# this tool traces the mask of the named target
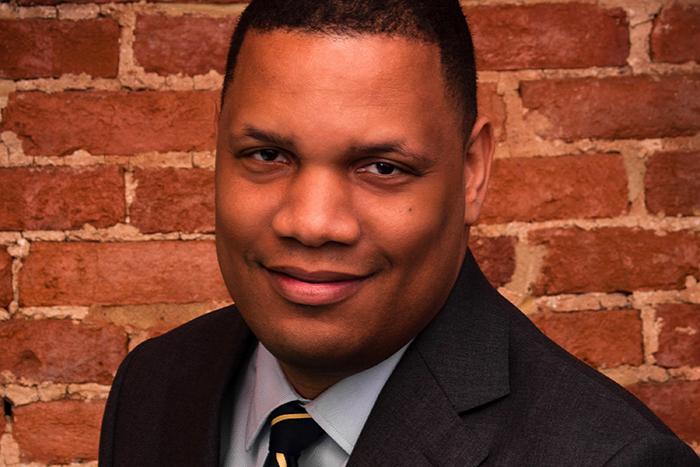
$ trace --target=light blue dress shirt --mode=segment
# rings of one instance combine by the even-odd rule
[[[321,439],[303,452],[299,460],[299,467],[340,467],[345,466],[381,390],[408,346],[410,342],[393,355],[373,367],[344,379],[329,388],[312,401],[299,395],[287,381],[276,359],[262,344],[258,344],[247,365],[245,372],[234,387],[233,407],[226,409],[234,413],[223,414],[221,463],[223,467],[261,467],[267,455],[269,439],[269,428],[266,423],[269,414],[280,405],[295,400],[301,401],[307,411],[325,432]]]

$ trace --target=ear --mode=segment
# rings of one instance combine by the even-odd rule
[[[485,198],[495,147],[495,140],[493,127],[488,119],[484,117],[479,117],[474,124],[470,138],[465,150],[464,179],[465,187],[465,204],[464,221],[467,226],[474,224],[478,218]]]

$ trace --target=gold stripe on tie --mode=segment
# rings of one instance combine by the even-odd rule
[[[286,459],[283,453],[276,453],[276,459],[279,466],[280,467],[287,467],[287,464]]]
[[[278,423],[285,420],[296,419],[307,419],[312,417],[309,414],[305,413],[300,413],[296,414],[287,414],[278,416],[274,418],[271,422],[271,426],[273,426]]]

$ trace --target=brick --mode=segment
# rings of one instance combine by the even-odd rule
[[[654,154],[647,163],[647,168],[645,178],[645,195],[647,208],[651,213],[670,215],[700,215],[700,152],[685,153],[680,152]]]
[[[567,313],[539,313],[530,317],[534,323],[549,337],[578,358],[595,367],[604,368],[611,368],[623,365],[639,365],[643,363],[642,340],[642,327],[639,312],[635,310],[612,310],[608,311],[583,311]]]
[[[127,344],[127,334],[119,327],[108,324],[98,326],[92,325],[76,324],[68,320],[9,320],[0,322],[0,348],[4,349],[0,355],[0,373],[8,372],[17,377],[41,382],[78,383],[97,382],[103,384],[110,384],[120,362],[126,356]]]
[[[516,237],[472,237],[470,240],[470,247],[474,255],[489,281],[496,287],[504,285],[510,281],[515,269],[515,249]]]
[[[34,243],[30,253],[20,273],[20,302],[26,306],[57,305],[92,305],[168,303],[191,303],[218,300],[230,300],[219,271],[213,241],[149,241],[144,242],[110,243]]]
[[[7,307],[13,299],[12,278],[12,266],[13,260],[6,250],[0,250],[0,307]]]
[[[137,61],[146,71],[164,74],[182,73],[186,75],[206,74],[212,69],[222,74],[225,68],[227,49],[237,19],[230,17],[219,18],[205,17],[150,15],[138,15],[135,30],[134,54]]]
[[[84,4],[91,3],[99,4],[112,3],[125,3],[132,2],[135,0],[16,0],[16,3],[20,6],[52,5],[58,5],[66,3]]]
[[[119,306],[92,306],[83,322],[100,324],[109,323],[125,328],[129,332],[136,330],[168,330],[182,324],[210,311],[214,310],[222,306],[221,302],[217,303],[173,304],[162,304]]]
[[[583,138],[606,139],[632,139],[686,136],[695,134],[700,128],[700,74],[690,75],[670,75],[661,77],[637,76],[529,81],[521,83],[520,91],[524,105],[528,110],[526,118],[538,135],[546,139],[560,139],[571,141]]]
[[[14,79],[29,78],[56,77],[68,73],[78,74],[85,73],[95,77],[116,77],[118,72],[119,50],[119,24],[113,19],[102,18],[74,21],[35,18],[18,20],[8,19],[0,20],[0,77]]]
[[[193,151],[212,150],[215,146],[215,121],[217,93],[208,91],[163,91],[121,92],[94,91],[90,92],[63,92],[52,94],[37,92],[12,93],[0,127],[2,131],[13,131],[20,137],[26,155],[62,156],[81,148],[93,154],[124,155],[154,151]]]
[[[680,437],[687,443],[700,443],[700,437],[700,395],[700,381],[669,381],[665,383],[640,383],[626,387],[640,399]]]
[[[665,367],[700,366],[700,305],[684,303],[685,304],[666,304],[657,306],[657,319],[661,320],[661,328],[659,336],[659,350],[654,354],[658,364]]]
[[[21,6],[50,5],[58,5],[66,3],[80,4],[93,3],[97,4],[114,3],[137,3],[137,0],[16,0],[16,3]],[[210,4],[235,4],[246,3],[250,0],[149,0],[149,3],[153,2],[164,3],[192,3],[199,4],[203,3]]]
[[[587,68],[593,66],[624,66],[629,52],[628,21],[625,12],[620,8],[607,9],[594,5],[576,3],[566,4],[553,4],[544,3],[524,6],[508,5],[471,7],[464,9],[473,34],[477,59],[477,68],[485,70],[508,70],[528,68]]]
[[[698,275],[700,271],[700,233],[689,231],[670,232],[659,236],[654,231],[616,227],[586,231],[577,228],[567,229],[547,229],[530,232],[528,242],[546,249],[540,273],[532,288],[535,294],[551,294],[593,292],[628,292],[636,290],[661,289],[678,289],[683,287],[686,275]]]
[[[85,224],[90,224],[96,227],[105,227],[124,220],[126,207],[125,203],[123,169],[116,167],[82,168],[54,167],[42,168],[0,168],[0,185],[3,189],[0,193],[0,230],[54,230],[78,228]]]
[[[503,223],[515,221],[540,221],[556,219],[579,218],[615,217],[625,212],[628,204],[627,179],[622,157],[614,155],[586,155],[536,158],[519,158],[499,159],[495,161],[487,198],[481,218],[482,223]]]
[[[131,222],[144,233],[177,231],[194,232],[214,232],[214,172],[206,169],[181,169],[167,168],[165,169],[150,169],[136,170],[135,177],[138,184],[134,201],[130,210]]]
[[[104,405],[103,401],[84,401],[63,400],[50,402],[40,402],[16,408],[14,416],[13,436],[19,446],[21,460],[54,464],[66,464],[72,462],[88,461],[97,459],[100,426]]]
[[[477,91],[478,114],[488,117],[492,123],[497,140],[502,141],[505,139],[505,135],[506,109],[504,100],[497,92],[497,85],[494,83],[479,83]]]
[[[654,20],[650,43],[652,60],[659,62],[681,63],[691,61],[700,62],[700,49],[698,45],[700,41],[700,5],[684,4],[677,2],[662,9],[661,13]]]

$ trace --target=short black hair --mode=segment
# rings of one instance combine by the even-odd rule
[[[476,88],[476,71],[472,38],[465,18],[458,0],[252,0],[242,14],[231,39],[221,97],[222,109],[227,89],[233,77],[236,61],[247,31],[251,29],[261,32],[269,32],[275,30],[297,31],[329,35],[339,35],[380,34],[403,37],[437,45],[439,49],[447,91],[456,101],[459,110],[464,117],[464,127],[467,138],[477,115]]]

